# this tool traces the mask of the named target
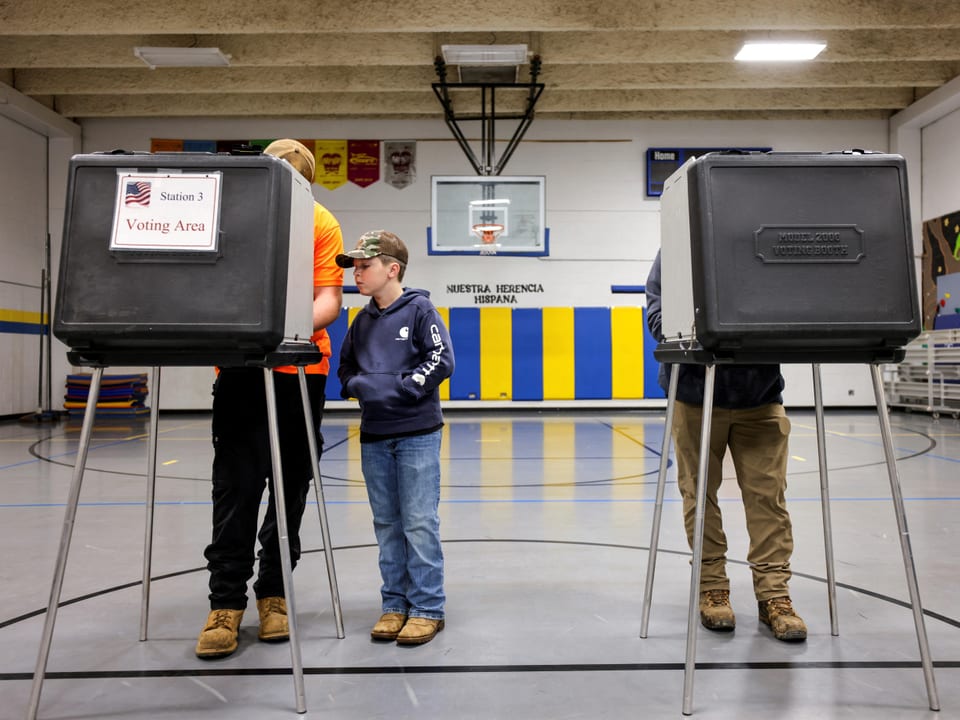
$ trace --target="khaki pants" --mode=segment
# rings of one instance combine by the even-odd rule
[[[704,521],[703,557],[701,569],[700,590],[730,589],[725,567],[727,546],[718,499],[718,490],[722,480],[722,465],[726,449],[730,449],[744,505],[746,524],[750,542],[747,558],[752,571],[755,596],[758,601],[788,594],[787,584],[791,575],[789,562],[793,551],[792,526],[785,502],[787,453],[790,425],[782,405],[772,404],[756,408],[732,410],[714,407],[713,411]],[[678,483],[683,499],[684,520],[688,542],[692,548],[696,509],[696,491],[702,408],[677,401],[675,405],[673,435],[678,468]]]

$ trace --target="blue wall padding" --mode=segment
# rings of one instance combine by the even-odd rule
[[[575,364],[575,399],[606,399],[612,396],[612,354],[610,331],[610,308],[574,308],[574,328],[576,353]]]
[[[476,400],[480,398],[480,308],[470,308],[450,308],[450,328],[449,329],[456,359],[455,371],[450,380],[450,400]]]
[[[513,389],[513,400],[543,400],[543,368],[542,309],[520,309],[513,310],[512,324],[513,371],[512,375]]]

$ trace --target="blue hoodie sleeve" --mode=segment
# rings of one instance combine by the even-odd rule
[[[353,349],[353,324],[348,329],[341,346],[339,361],[337,372],[341,387],[340,395],[344,399],[350,399],[352,396],[349,391],[349,383],[356,375],[358,371],[355,355]]]
[[[645,290],[647,303],[647,325],[652,335],[658,342],[662,342],[661,297],[661,258],[659,250],[646,280]]]
[[[420,360],[417,366],[408,374],[403,377],[401,383],[403,389],[418,399],[431,393],[446,379],[452,375],[455,365],[454,353],[449,333],[437,310],[431,306],[419,315],[415,327],[417,338],[417,346],[420,350]]]

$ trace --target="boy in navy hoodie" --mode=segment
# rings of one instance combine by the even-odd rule
[[[342,344],[338,373],[343,398],[357,397],[361,411],[361,462],[379,548],[379,566],[382,579],[382,615],[371,631],[371,638],[416,646],[430,641],[444,626],[443,558],[439,534],[440,450],[443,421],[437,387],[454,371],[454,357],[449,334],[427,291],[401,286],[408,259],[407,247],[396,235],[380,229],[363,234],[355,249],[337,256],[339,266],[353,269],[358,292],[372,299],[354,319]]]

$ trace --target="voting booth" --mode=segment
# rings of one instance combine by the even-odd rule
[[[284,343],[308,342],[312,333],[313,199],[308,182],[287,163],[267,155],[221,155],[205,153],[169,153],[165,154],[92,154],[75,156],[70,162],[62,249],[53,333],[83,359],[114,364],[140,354],[176,365],[237,364],[262,357]]]
[[[257,152],[234,154],[196,153],[131,153],[121,151],[73,156],[69,166],[63,238],[53,331],[69,348],[70,363],[94,368],[33,685],[29,717],[36,718],[103,371],[106,366],[152,365],[152,390],[159,398],[160,365],[212,366],[244,366],[263,367],[283,581],[288,610],[291,656],[297,712],[306,711],[282,480],[272,368],[283,365],[297,366],[338,638],[345,637],[318,465],[319,457],[303,367],[321,361],[323,356],[310,339],[313,332],[313,197],[310,184],[288,162]],[[150,418],[147,482],[147,507],[140,640],[147,639],[158,411],[155,403]]]
[[[683,714],[691,715],[706,486],[716,364],[812,363],[813,369],[831,632],[838,636],[820,371],[821,362],[862,363],[870,365],[905,570],[930,707],[939,708],[880,372],[880,363],[900,362],[904,355],[903,346],[920,333],[921,323],[913,254],[905,160],[897,155],[856,151],[829,153],[710,153],[688,161],[666,180],[661,198],[662,341],[653,354],[660,362],[704,365],[705,377],[684,679]],[[672,372],[643,605],[641,637],[646,638],[678,376]]]
[[[905,160],[898,155],[850,153],[713,153],[690,160],[667,180],[661,199],[662,327],[665,341],[692,341],[724,358],[750,351],[775,351],[786,360],[799,355],[838,359],[847,351],[852,357],[892,356],[921,331],[910,224]]]

